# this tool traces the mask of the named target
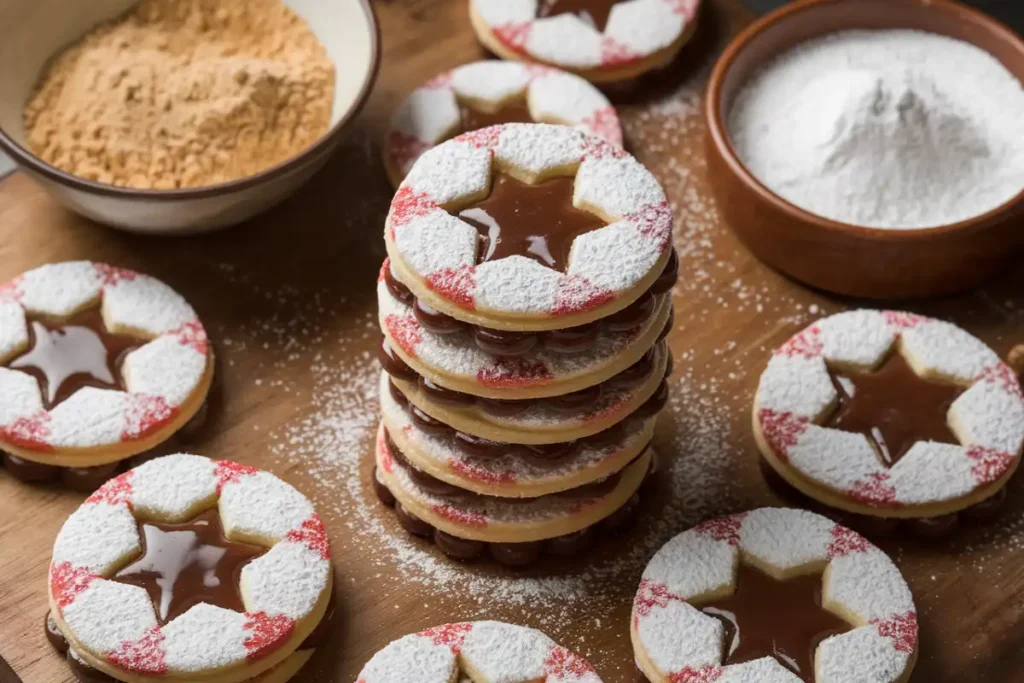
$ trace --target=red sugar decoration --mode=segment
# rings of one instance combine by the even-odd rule
[[[263,611],[255,613],[246,613],[247,620],[242,629],[252,633],[243,643],[249,660],[259,659],[266,656],[279,648],[291,637],[295,627],[295,621],[285,615],[269,616]]]
[[[918,637],[918,626],[915,611],[910,611],[904,614],[894,616],[886,620],[875,619],[870,622],[876,626],[879,635],[891,639],[894,647],[898,652],[909,654],[915,650]]]
[[[641,618],[648,616],[655,607],[663,608],[668,606],[669,602],[673,600],[685,602],[682,598],[671,593],[665,585],[648,579],[642,579],[636,596],[634,600],[634,624]]]
[[[24,275],[20,275],[1,285],[0,286],[0,302],[5,301],[11,301],[18,302],[22,297],[22,293],[20,290],[20,285],[23,280]]]
[[[446,646],[456,653],[460,652],[466,638],[474,626],[470,623],[452,623],[429,628],[419,633],[420,636],[430,638],[435,645]]]
[[[504,129],[504,125],[498,125],[467,132],[455,137],[455,141],[466,142],[479,149],[492,149],[497,146],[500,136]]]
[[[79,594],[86,590],[93,580],[101,578],[85,567],[73,567],[70,562],[65,561],[50,567],[49,577],[50,593],[57,607],[61,609],[71,604]]]
[[[422,87],[433,89],[447,87],[452,83],[453,77],[451,72],[445,72],[434,77],[427,81]]]
[[[129,471],[109,480],[86,499],[85,503],[98,503],[102,502],[112,505],[117,505],[122,503],[131,504],[132,488],[131,480],[134,475],[134,471]]]
[[[658,204],[645,207],[639,211],[628,215],[627,219],[635,225],[642,236],[656,243],[660,251],[664,251],[668,248],[671,241],[673,219],[673,215],[670,207],[666,201]]]
[[[975,381],[984,381],[996,384],[1012,395],[1024,401],[1024,392],[1018,379],[1017,374],[1008,364],[1000,362],[985,369]]]
[[[181,344],[192,348],[199,353],[205,355],[209,349],[209,340],[206,332],[202,324],[198,319],[194,319],[171,332],[170,334],[175,335]]]
[[[603,36],[601,44],[601,68],[613,68],[639,59],[641,56],[626,45],[608,36]]]
[[[156,675],[167,674],[168,668],[165,660],[166,654],[163,644],[165,637],[159,627],[153,627],[140,639],[133,641],[125,641],[113,652],[108,657],[109,662],[123,669],[138,673]]]
[[[387,270],[390,268],[390,258],[386,256],[383,262],[378,275],[377,282],[379,283],[384,281]]]
[[[219,496],[224,486],[230,483],[237,483],[245,476],[253,475],[259,472],[257,468],[252,466],[226,460],[217,462],[215,466],[214,475],[217,480],[217,484],[216,489]]]
[[[10,424],[0,429],[0,441],[34,451],[52,451],[53,447],[49,444],[47,440],[51,433],[49,426],[50,416],[48,412],[42,411],[31,416],[18,418]]]
[[[586,660],[567,649],[561,646],[554,646],[544,663],[544,671],[547,676],[547,681],[553,681],[573,680],[595,672],[593,668]]]
[[[598,110],[583,119],[581,123],[586,126],[593,133],[615,144],[622,145],[622,140],[620,123],[614,107],[608,106]]]
[[[388,149],[392,162],[399,171],[404,172],[411,162],[415,161],[431,146],[421,139],[394,129],[388,136]]]
[[[690,20],[695,16],[700,0],[665,0],[674,12],[683,16],[686,20]]]
[[[393,340],[404,352],[413,357],[417,357],[416,348],[422,341],[421,327],[418,321],[411,315],[403,317],[396,314],[390,314],[385,317],[385,325]]]
[[[708,520],[697,525],[694,529],[696,533],[714,538],[715,540],[728,542],[731,546],[738,546],[740,541],[740,532],[743,521],[748,513],[742,512]]]
[[[871,547],[867,539],[856,532],[850,529],[840,525],[836,525],[832,528],[831,535],[831,539],[827,548],[827,554],[830,559],[841,557],[857,553],[867,552]]]
[[[121,439],[125,441],[135,440],[147,437],[155,432],[171,420],[180,412],[178,408],[171,407],[163,397],[144,394],[129,394],[129,403],[126,409],[125,416],[126,425],[121,435]]]
[[[925,317],[916,314],[900,311],[885,310],[882,314],[885,321],[895,327],[902,329],[907,329],[912,328],[926,321]]]
[[[613,300],[615,296],[612,291],[596,287],[586,278],[576,274],[560,278],[554,304],[550,311],[552,316],[560,316],[593,310]]]
[[[378,432],[377,447],[381,455],[381,464],[384,471],[389,474],[393,472],[394,458],[387,445],[387,441],[384,434],[384,430],[382,429]]]
[[[477,378],[480,383],[486,386],[500,388],[509,388],[539,385],[551,380],[553,376],[549,368],[541,361],[532,362],[525,358],[519,357],[498,357],[491,366],[483,368],[477,372]]]
[[[796,415],[788,411],[775,411],[771,409],[763,408],[758,411],[758,420],[764,437],[775,450],[778,456],[784,460],[788,459],[787,453],[789,449],[796,445],[800,437],[810,426],[810,422],[808,418]]]
[[[494,34],[500,42],[510,49],[516,52],[523,53],[531,28],[531,22],[512,22],[492,29]]]
[[[669,679],[671,683],[712,683],[720,678],[723,672],[721,667],[712,665],[707,665],[696,669],[687,667],[680,671],[671,675]]]
[[[394,236],[394,229],[403,225],[416,218],[427,214],[438,207],[437,203],[430,199],[426,193],[416,192],[409,187],[403,185],[398,191],[392,201],[389,218],[392,240]]]
[[[326,531],[321,519],[315,513],[302,522],[300,529],[292,529],[285,535],[285,540],[304,544],[310,550],[320,555],[322,559],[330,559],[330,549]]]
[[[581,161],[590,158],[596,159],[613,158],[624,158],[629,155],[623,148],[602,138],[588,135],[584,139],[581,154]]]
[[[533,63],[523,63],[522,65],[528,76],[530,81],[549,75],[557,71],[557,70],[541,64]]]
[[[458,269],[447,268],[430,274],[426,278],[426,283],[429,289],[436,292],[446,299],[459,306],[471,310],[475,308],[474,293],[476,286],[474,267],[464,265]]]
[[[849,497],[856,502],[877,507],[897,507],[895,488],[888,483],[890,476],[888,472],[871,474],[867,479],[856,482],[848,492]]]
[[[516,477],[514,473],[510,472],[494,472],[483,467],[478,464],[458,459],[449,460],[449,466],[455,471],[465,478],[489,484],[510,483],[516,481]]]
[[[440,516],[450,521],[467,526],[482,527],[486,527],[487,523],[486,519],[482,514],[463,511],[459,510],[448,505],[437,504],[432,507],[433,511]]]
[[[95,263],[94,266],[101,280],[105,286],[113,286],[123,281],[132,281],[140,277],[137,272],[127,269],[112,266],[108,264],[99,263]]]
[[[816,325],[812,325],[793,337],[778,349],[774,354],[788,357],[801,356],[808,358],[813,358],[821,356],[823,352],[823,344],[820,338],[820,328]]]
[[[979,486],[985,486],[993,483],[1006,473],[1014,461],[1014,455],[991,448],[978,445],[967,448],[967,457],[974,461],[971,470]]]

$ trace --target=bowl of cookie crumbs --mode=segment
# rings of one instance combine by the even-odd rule
[[[100,223],[144,234],[191,234],[236,225],[288,197],[325,164],[370,93],[380,60],[379,30],[369,0],[94,0],[70,3],[65,0],[12,0],[0,6],[0,147],[65,206]]]

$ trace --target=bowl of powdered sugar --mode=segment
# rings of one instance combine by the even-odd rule
[[[914,297],[945,293],[972,286],[1008,263],[1024,243],[1024,44],[1013,32],[975,10],[947,0],[806,0],[769,14],[735,39],[714,68],[707,100],[709,166],[726,220],[759,259],[808,284],[843,294],[873,297]]]
[[[101,223],[138,232],[170,234],[200,232],[236,224],[287,198],[326,162],[370,92],[379,64],[380,44],[376,20],[368,0],[31,0],[2,0],[0,10],[0,147],[65,206]]]

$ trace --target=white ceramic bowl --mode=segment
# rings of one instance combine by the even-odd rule
[[[73,210],[99,222],[139,233],[183,234],[207,231],[236,224],[265,210],[287,197],[323,166],[340,141],[346,124],[355,116],[369,94],[380,63],[379,28],[368,0],[283,0],[306,21],[336,65],[338,74],[330,130],[316,143],[297,156],[256,175],[236,181],[200,188],[176,190],[141,190],[121,188],[77,178],[42,161],[24,146],[23,109],[50,57],[74,42],[96,25],[125,13],[137,0],[0,0],[0,145],[22,169],[41,183],[55,198]]]

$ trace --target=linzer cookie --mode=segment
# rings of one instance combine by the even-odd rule
[[[594,82],[613,82],[632,78],[668,64],[694,33],[701,0],[470,0],[470,16],[475,31],[482,44],[503,59],[532,61],[553,65],[578,74]]]
[[[858,310],[825,318],[799,333],[775,352],[761,378],[753,410],[755,434],[764,458],[791,486],[823,504],[849,512],[883,518],[940,518],[995,500],[1019,464],[1024,436],[1024,400],[1016,373],[982,342],[950,323],[902,312]]]
[[[453,681],[528,681],[542,683],[602,683],[600,679],[588,662],[535,629],[494,621],[445,624],[405,636],[391,643],[374,655],[366,664],[357,678],[358,683],[449,683]]]
[[[0,447],[5,453],[5,463],[14,476],[37,481],[59,475],[77,488],[94,488],[115,472],[117,462],[151,449],[165,441],[201,412],[213,375],[213,354],[204,328],[190,305],[168,286],[148,276],[104,264],[84,262],[67,262],[43,266],[19,276],[0,288]]]
[[[459,134],[498,124],[517,122],[543,122],[569,125],[618,145],[622,145],[622,130],[615,109],[603,94],[587,81],[572,74],[542,66],[492,60],[486,60],[465,65],[437,76],[412,92],[395,113],[384,154],[385,165],[392,182],[397,186],[421,154],[438,144]]]
[[[560,329],[578,326],[615,314],[646,296],[669,264],[672,215],[663,191],[653,176],[618,146],[568,127],[543,124],[509,124],[475,131],[450,140],[422,155],[398,190],[386,222],[385,239],[394,275],[410,290],[420,304],[458,320],[490,329],[519,332]]]
[[[48,637],[58,650],[66,651],[70,667],[81,680],[160,681],[196,681],[281,683],[292,677],[324,638],[333,584],[329,545],[323,526],[309,501],[292,487],[272,475],[249,466],[190,455],[174,455],[152,460],[107,482],[66,521],[55,542],[49,574]]]
[[[859,534],[811,512],[788,509],[765,508],[707,521],[672,539],[654,555],[644,572],[632,609],[631,636],[638,666],[652,683],[810,683],[826,681],[861,681],[875,683],[905,683],[910,677],[918,655],[918,626],[916,609],[909,589],[893,561]]]

